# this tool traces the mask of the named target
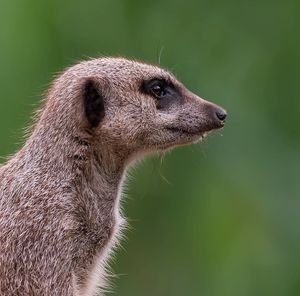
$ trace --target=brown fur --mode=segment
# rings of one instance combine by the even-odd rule
[[[115,244],[124,220],[119,211],[119,204],[122,183],[126,169],[132,161],[147,153],[162,151],[171,147],[191,143],[200,139],[207,132],[213,129],[222,127],[224,122],[216,118],[215,112],[224,111],[213,104],[201,99],[186,89],[172,74],[158,67],[121,58],[101,58],[80,63],[70,68],[55,80],[49,92],[34,129],[23,147],[5,164],[0,168],[0,296],[62,295],[67,296],[91,296],[97,293],[97,279],[102,287],[104,283],[103,278],[105,263],[111,250]],[[180,94],[180,100],[164,110],[157,110],[157,101],[152,96],[141,91],[142,82],[156,77],[165,79],[171,82]],[[87,95],[84,91],[87,81],[92,82],[103,100],[105,112],[91,124],[84,109],[84,100]]]

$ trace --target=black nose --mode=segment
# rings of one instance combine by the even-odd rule
[[[217,118],[221,121],[225,121],[227,114],[225,110],[221,109],[220,108],[217,112],[216,110],[216,114]]]

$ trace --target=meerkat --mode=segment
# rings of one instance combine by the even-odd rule
[[[116,245],[125,220],[119,208],[122,191],[122,186],[128,166],[144,155],[199,141],[209,132],[224,127],[226,111],[214,104],[202,99],[191,92],[169,72],[157,66],[122,58],[101,58],[82,62],[68,69],[55,80],[47,94],[43,106],[39,112],[33,129],[23,147],[0,168],[0,296],[87,296],[102,295],[102,289],[105,285],[105,266],[110,253]]]

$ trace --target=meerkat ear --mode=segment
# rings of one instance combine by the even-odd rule
[[[104,117],[105,115],[103,88],[106,87],[96,78],[87,78],[83,80],[82,94],[84,111],[84,115],[88,123],[89,127],[94,128],[98,126]]]

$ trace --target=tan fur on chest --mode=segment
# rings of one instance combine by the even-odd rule
[[[100,294],[98,293],[104,292],[108,287],[106,269],[107,260],[109,259],[110,254],[117,243],[117,240],[122,227],[122,223],[120,219],[116,218],[117,223],[112,234],[112,236],[105,246],[99,253],[94,255],[92,266],[86,271],[86,275],[84,283],[81,287],[77,284],[76,276],[74,274],[74,282],[77,292],[76,296],[95,296]]]

